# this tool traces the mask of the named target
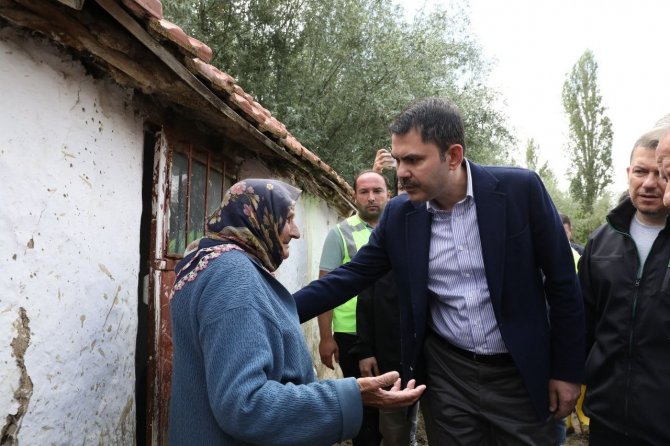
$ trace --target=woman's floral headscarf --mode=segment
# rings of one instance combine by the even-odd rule
[[[268,271],[274,272],[283,260],[280,234],[286,223],[289,212],[293,209],[301,191],[292,186],[277,180],[267,179],[247,179],[234,184],[225,194],[220,207],[209,219],[205,236],[197,242],[197,248],[189,253],[188,247],[185,258],[176,266],[178,290],[184,284],[182,279],[193,280],[197,272],[205,268],[209,259],[231,249],[242,250],[256,258]]]

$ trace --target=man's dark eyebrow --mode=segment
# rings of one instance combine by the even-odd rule
[[[397,160],[402,159],[416,159],[421,158],[421,156],[417,154],[411,153],[401,157],[399,156],[395,156],[393,157]]]

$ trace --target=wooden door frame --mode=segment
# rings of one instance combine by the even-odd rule
[[[175,277],[174,269],[180,257],[169,251],[170,199],[172,164],[177,142],[181,133],[171,128],[162,127],[156,134],[154,152],[150,246],[149,252],[148,317],[148,336],[146,438],[146,444],[152,446],[168,444],[169,403],[170,396],[173,352],[169,300]],[[192,139],[208,153],[205,158],[208,176],[212,165],[212,146],[197,139],[197,135],[192,135]],[[218,152],[217,157],[221,164],[222,182],[221,195],[226,188],[228,159]],[[191,171],[191,161],[189,157],[189,182]],[[207,191],[204,198],[207,211]]]
[[[161,129],[156,135],[154,154],[151,232],[148,312],[149,316],[148,327],[147,399],[147,445],[168,445],[167,431],[169,415],[169,402],[172,362],[172,340],[168,298],[174,277],[174,261],[165,258],[169,224],[169,195],[171,156],[165,130]]]

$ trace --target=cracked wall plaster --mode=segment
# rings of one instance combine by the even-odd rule
[[[0,431],[0,445],[5,446],[13,446],[18,445],[18,436],[21,426],[22,420],[27,411],[33,392],[33,384],[25,365],[24,356],[30,344],[30,333],[29,320],[25,308],[21,307],[17,319],[13,325],[16,330],[16,336],[10,344],[12,355],[15,359],[20,377],[16,389],[12,395],[18,406],[16,413],[6,415],[5,423]]]
[[[97,444],[103,434],[108,436],[104,444],[129,444],[135,433],[135,407],[127,402],[134,399],[134,359],[137,322],[137,295],[143,152],[143,121],[128,105],[132,100],[130,93],[111,83],[87,76],[82,66],[65,53],[29,33],[0,26],[0,81],[3,107],[12,112],[0,116],[0,171],[4,172],[0,187],[0,272],[0,384],[0,428],[6,438],[0,444],[44,445],[51,444]],[[10,346],[18,334],[14,327],[20,307],[30,319],[30,344],[23,354],[21,369]],[[27,376],[33,384],[31,397]]]

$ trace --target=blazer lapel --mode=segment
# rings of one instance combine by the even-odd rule
[[[498,180],[493,175],[480,165],[470,162],[473,186],[473,192],[476,205],[479,233],[481,242],[483,259],[488,287],[494,307],[500,315],[502,289],[504,273],[504,267],[506,232],[506,209],[505,194],[496,191]]]

